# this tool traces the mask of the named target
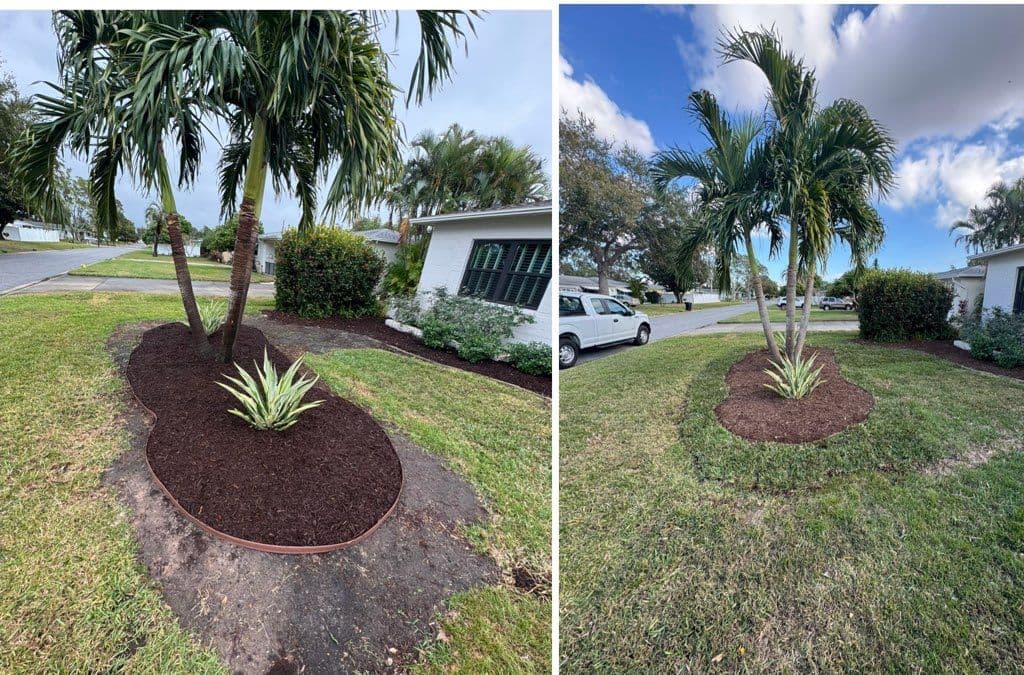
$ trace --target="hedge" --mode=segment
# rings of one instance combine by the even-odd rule
[[[302,230],[290,230],[285,232],[276,248],[276,288],[275,299],[277,309],[312,318],[339,316],[350,318],[379,314],[380,310],[376,295],[376,289],[385,265],[383,258],[369,246],[363,238],[341,229],[321,226]]]
[[[953,339],[953,330],[946,319],[953,303],[953,292],[930,274],[899,270],[873,270],[867,273],[862,280],[858,301],[860,336],[865,339],[883,342],[899,342],[913,340],[938,340]]]

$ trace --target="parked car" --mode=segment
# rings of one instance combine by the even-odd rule
[[[854,306],[852,300],[836,297],[829,296],[821,299],[818,305],[820,309],[827,310],[835,309],[848,310],[852,310]]]
[[[559,296],[559,323],[560,329],[559,352],[559,368],[569,368],[575,364],[581,350],[591,348],[631,342],[636,345],[646,345],[650,338],[650,319],[645,313],[636,311],[614,298],[606,295],[582,292],[562,292]]]
[[[805,297],[798,295],[795,301],[795,307],[798,309],[803,309],[805,302]],[[787,304],[787,300],[785,294],[784,296],[779,297],[776,304],[780,308],[785,308]]]

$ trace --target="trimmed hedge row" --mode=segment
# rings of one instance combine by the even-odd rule
[[[867,272],[862,281],[858,302],[860,336],[865,339],[883,342],[900,342],[918,339],[923,340],[943,340],[952,338],[954,333],[947,319],[953,300],[953,292],[940,281],[925,273],[917,273],[906,270],[879,270]]]
[[[341,229],[321,226],[306,229],[286,231],[276,249],[276,308],[305,317],[320,318],[335,316],[350,318],[377,315],[380,311],[376,290],[385,266],[383,258],[368,245],[364,238]]]

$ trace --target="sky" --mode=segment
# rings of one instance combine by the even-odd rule
[[[900,147],[896,162],[899,187],[877,205],[888,230],[885,242],[877,257],[881,266],[936,272],[965,264],[965,252],[948,233],[949,226],[985,199],[985,192],[996,180],[1012,180],[1024,173],[1024,6],[833,6],[819,5],[765,6],[562,6],[560,10],[560,56],[559,105],[570,112],[580,109],[593,119],[602,137],[651,153],[674,146],[700,150],[708,145],[685,110],[687,96],[695,89],[709,89],[730,112],[763,113],[767,83],[752,64],[722,65],[714,45],[724,29],[776,27],[786,48],[802,56],[818,75],[820,104],[842,97],[858,100],[894,135]],[[828,263],[824,278],[831,280],[849,268],[849,251],[837,249]],[[783,262],[768,262],[771,277],[780,278]],[[767,248],[761,241],[758,256],[765,262]]]
[[[468,47],[456,50],[454,79],[420,107],[406,108],[402,93],[395,108],[409,141],[423,130],[443,131],[453,122],[486,135],[506,135],[518,144],[530,146],[543,160],[546,173],[551,174],[552,83],[551,78],[551,13],[538,11],[492,11],[476,21],[476,36],[470,35]],[[14,75],[23,96],[46,90],[38,81],[56,80],[56,42],[47,11],[0,11],[0,68]],[[216,167],[220,152],[215,137],[209,136],[199,178],[191,191],[177,193],[178,210],[196,226],[215,226],[220,222]],[[400,17],[397,42],[393,25],[385,29],[383,43],[393,58],[392,80],[405,89],[418,52],[418,32],[413,14],[404,11]],[[292,197],[276,198],[269,188],[262,214],[265,231],[274,233],[297,223],[300,211]],[[141,226],[146,205],[157,198],[122,178],[116,190],[129,218]],[[87,177],[87,164],[65,155],[66,163],[75,175]]]

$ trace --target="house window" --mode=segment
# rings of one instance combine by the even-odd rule
[[[551,279],[551,240],[475,240],[472,248],[459,291],[460,295],[473,296],[496,303],[520,305],[530,309],[537,309]]]
[[[1017,270],[1017,275],[1013,308],[1013,313],[1024,313],[1024,267],[1019,267]]]

